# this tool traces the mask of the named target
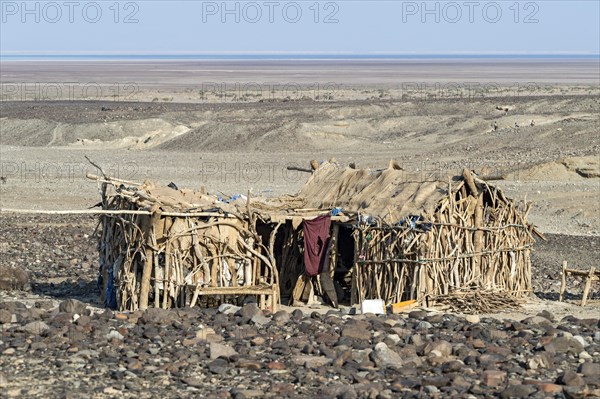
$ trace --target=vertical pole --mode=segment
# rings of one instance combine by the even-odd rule
[[[582,296],[581,306],[585,306],[591,285],[594,275],[595,271],[595,267],[591,267],[591,268],[587,277]]]
[[[561,284],[559,296],[559,301],[562,302],[564,297],[564,293],[566,289],[566,283],[567,265],[567,261],[563,261],[562,266],[561,280]]]

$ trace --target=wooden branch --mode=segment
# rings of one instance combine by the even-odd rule
[[[62,215],[152,215],[152,211],[140,210],[105,209],[99,210],[88,209],[82,210],[40,210],[18,209],[0,209],[0,213],[29,214]],[[164,216],[181,217],[217,217],[234,219],[236,216],[232,214],[227,214],[216,212],[172,212],[167,211],[160,213]]]

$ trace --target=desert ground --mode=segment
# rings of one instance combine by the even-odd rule
[[[565,302],[557,302],[561,262],[586,270],[600,265],[600,80],[597,60],[456,61],[281,62],[3,62],[1,70],[0,135],[0,266],[27,271],[30,281],[24,290],[0,290],[0,388],[2,397],[338,397],[591,397],[600,395],[599,285],[592,287],[592,303],[580,308],[581,280],[572,280]],[[18,214],[14,210],[72,210],[93,207],[99,200],[97,185],[86,178],[86,173],[99,173],[84,157],[88,157],[114,177],[140,182],[147,179],[191,188],[206,187],[209,192],[271,196],[297,192],[308,175],[287,170],[288,166],[307,166],[309,160],[336,159],[339,163],[374,169],[385,168],[391,158],[397,160],[410,178],[446,179],[466,167],[494,180],[511,198],[534,202],[529,218],[548,239],[536,243],[533,259],[534,294],[520,309],[475,317],[428,309],[392,316],[353,315],[326,308],[287,309],[275,315],[265,315],[248,305],[240,309],[213,309],[123,314],[102,310],[95,282],[98,267],[96,221],[92,216]]]

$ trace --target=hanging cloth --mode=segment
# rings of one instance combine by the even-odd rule
[[[303,222],[304,242],[304,263],[306,276],[317,276],[321,272],[326,255],[329,238],[331,219],[330,215],[323,215],[311,220],[306,220]]]

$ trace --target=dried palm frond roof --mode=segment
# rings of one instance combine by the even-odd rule
[[[387,169],[379,170],[356,169],[349,167],[340,167],[334,162],[325,162],[313,173],[307,182],[301,189],[298,196],[305,200],[305,207],[320,209],[330,209],[338,207],[344,212],[365,214],[385,220],[395,222],[411,215],[424,216],[433,212],[441,199],[448,196],[448,181],[415,181],[392,161]]]

